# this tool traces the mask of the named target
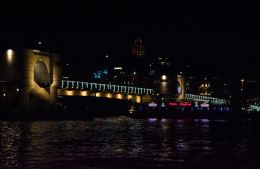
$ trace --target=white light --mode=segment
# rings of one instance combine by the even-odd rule
[[[19,92],[19,88],[17,88],[16,91]]]
[[[136,75],[136,72],[133,72],[133,75]]]
[[[9,55],[13,55],[13,50],[12,49],[8,49],[7,52],[8,57]]]
[[[104,56],[107,58],[109,58],[109,55]]]
[[[7,60],[9,64],[11,64],[13,60],[13,50],[12,49],[8,49],[7,52]]]
[[[166,80],[167,78],[167,76],[166,75],[162,75],[161,78],[162,80]]]
[[[207,103],[202,103],[200,106],[204,108],[209,107],[209,104]]]
[[[161,104],[161,107],[165,107],[166,106],[164,102]]]
[[[148,104],[148,107],[157,107],[157,104],[153,102],[152,102]]]
[[[40,50],[33,50],[33,52],[38,53],[40,53]]]
[[[69,66],[68,62],[66,65],[67,66]]]
[[[122,67],[114,67],[114,70],[122,70]]]
[[[40,41],[37,43],[40,45],[43,43]]]
[[[4,92],[3,94],[4,98],[6,95]]]

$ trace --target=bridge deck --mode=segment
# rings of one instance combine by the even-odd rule
[[[150,95],[154,93],[154,90],[152,89],[138,87],[128,86],[115,85],[109,84],[95,83],[76,81],[62,80],[61,84],[61,88],[69,89],[73,89],[90,90],[104,91],[115,92],[130,94],[145,95]]]

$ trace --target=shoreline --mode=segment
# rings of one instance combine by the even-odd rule
[[[39,113],[34,113],[12,112],[7,112],[0,111],[0,121],[17,121],[21,120],[28,121],[36,121],[43,120],[41,121],[69,120],[93,120],[94,118],[105,117],[125,116],[127,117],[139,119],[153,118],[157,118],[161,119],[165,118],[172,119],[248,119],[246,118],[258,119],[260,120],[260,112],[252,112],[249,114],[246,112],[241,111],[223,112],[187,112],[189,111],[183,112],[161,112],[157,111],[151,112],[152,111],[134,112],[131,113],[124,111],[121,112],[115,109],[115,113],[95,111],[91,112],[88,111],[84,112],[70,111],[66,111]]]

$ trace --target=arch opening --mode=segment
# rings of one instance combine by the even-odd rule
[[[34,81],[41,87],[46,88],[50,86],[50,73],[48,71],[47,66],[44,61],[40,61],[42,60],[38,61],[37,61],[34,67]]]

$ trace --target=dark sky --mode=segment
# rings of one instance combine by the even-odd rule
[[[109,0],[107,1],[96,1],[93,3],[85,3],[84,1],[46,2],[38,2],[28,4],[15,2],[0,5],[0,17],[1,21],[0,36],[0,45],[4,47],[13,44],[17,45],[30,46],[35,45],[37,41],[42,41],[44,47],[58,52],[62,54],[65,62],[70,62],[76,66],[78,73],[84,65],[83,71],[87,71],[93,68],[107,54],[119,60],[129,57],[130,49],[135,37],[139,36],[143,38],[146,46],[147,59],[164,56],[172,58],[177,63],[189,63],[204,66],[215,71],[221,70],[230,74],[235,73],[240,74],[244,72],[257,72],[258,65],[260,39],[259,13],[255,4],[229,4],[225,3],[199,4],[167,4],[160,1],[147,3],[128,1],[120,2]]]

